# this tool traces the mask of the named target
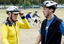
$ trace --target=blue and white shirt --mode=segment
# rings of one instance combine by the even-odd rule
[[[27,14],[26,17],[27,21],[29,17],[30,18],[31,18],[30,14]]]

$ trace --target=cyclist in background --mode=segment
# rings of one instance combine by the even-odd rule
[[[33,21],[34,19],[34,25],[36,22],[36,26],[39,26],[37,24],[38,22],[36,18],[34,17],[37,16],[38,18],[42,18],[41,17],[37,15],[38,10],[35,10],[35,12],[32,16]]]
[[[26,18],[27,19],[31,27],[31,20],[33,20],[30,15],[32,13],[30,10],[29,13],[26,15]],[[30,19],[29,19],[30,18]],[[31,19],[31,20],[30,20]]]

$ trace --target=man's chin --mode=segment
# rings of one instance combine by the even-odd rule
[[[15,19],[14,21],[16,21]]]
[[[44,17],[46,17],[45,14]]]
[[[45,16],[44,16],[45,18],[47,17]]]
[[[13,21],[16,22],[16,20]]]
[[[14,19],[15,22],[17,19]]]

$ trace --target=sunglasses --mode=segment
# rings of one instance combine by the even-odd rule
[[[15,14],[13,15],[17,15],[19,14]]]
[[[25,13],[20,13],[18,14],[23,15]]]

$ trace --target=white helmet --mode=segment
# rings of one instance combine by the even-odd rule
[[[35,10],[35,13],[39,11],[37,10]]]
[[[16,14],[20,12],[21,11],[17,8],[19,7],[13,6],[11,6],[7,8],[6,11],[7,13],[12,12]]]
[[[53,11],[52,11],[54,14],[56,7],[57,9],[57,3],[53,1],[46,1],[42,3],[41,6],[48,8],[48,13],[46,17],[47,19],[50,14],[49,9],[51,9],[52,7]]]
[[[35,10],[35,12],[38,12],[38,10]]]
[[[41,6],[47,7],[54,6],[56,8],[57,7],[57,3],[53,1],[46,1],[42,3]]]

